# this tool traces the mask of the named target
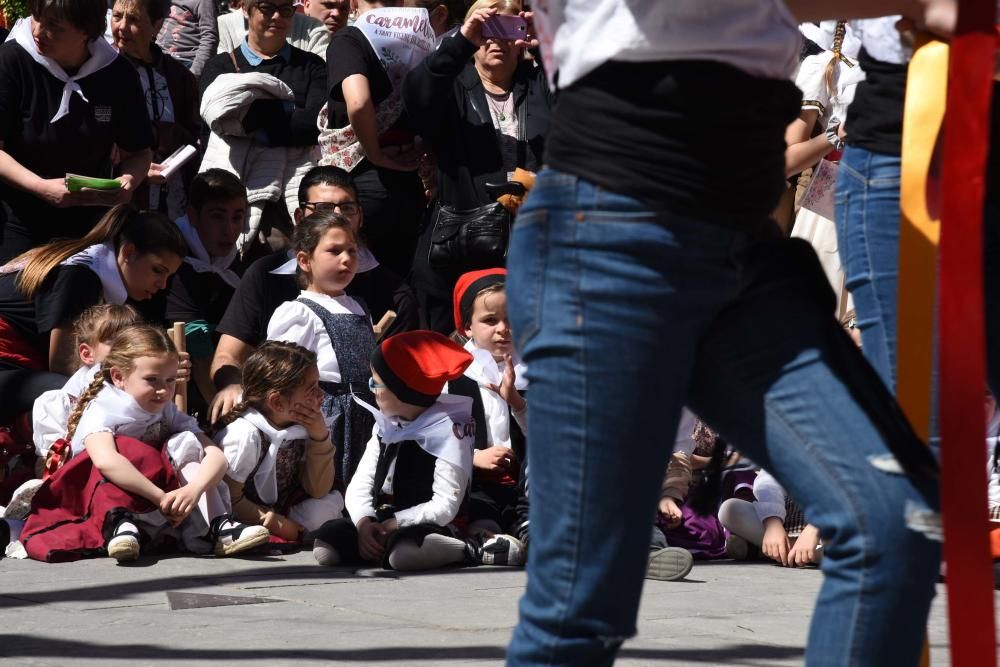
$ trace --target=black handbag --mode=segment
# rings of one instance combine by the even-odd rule
[[[460,270],[464,271],[498,267],[504,265],[509,243],[512,220],[510,213],[499,203],[491,203],[477,208],[460,210],[441,205],[437,211],[432,232],[428,261],[432,268]]]

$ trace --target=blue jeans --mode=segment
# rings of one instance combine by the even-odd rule
[[[933,467],[884,386],[831,315],[834,298],[811,247],[795,240],[757,242],[737,227],[653,211],[634,199],[611,193],[568,174],[544,169],[519,216],[512,240],[507,288],[515,341],[527,364],[532,393],[528,437],[532,488],[528,585],[508,655],[510,665],[610,665],[621,642],[633,634],[648,552],[649,528],[683,404],[689,406],[745,454],[770,470],[800,502],[827,544],[822,568],[826,576],[812,622],[807,660],[814,665],[916,665],[939,566],[939,546],[904,524],[904,513],[936,504],[936,484],[879,471],[868,460],[887,456],[891,445],[904,465],[914,457]]]
[[[895,391],[896,366],[897,285],[899,257],[901,161],[899,157],[874,153],[862,148],[851,146],[845,149],[839,168],[835,194],[839,253],[845,273],[845,287],[853,296],[864,354],[891,390]]]

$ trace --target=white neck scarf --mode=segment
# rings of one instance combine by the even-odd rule
[[[503,369],[488,351],[478,348],[473,341],[469,339],[463,347],[473,356],[474,362],[465,370],[465,375],[474,380],[480,385],[492,385],[499,389],[503,376]],[[526,375],[527,368],[520,360],[516,354],[512,354],[512,360],[514,364],[515,380],[515,390],[524,391],[529,387]]]
[[[174,221],[186,241],[191,254],[183,260],[200,273],[213,273],[217,275],[232,288],[237,288],[240,283],[240,277],[229,268],[237,256],[238,250],[235,245],[225,257],[211,257],[205,248],[197,232],[186,215]]]
[[[394,422],[384,415],[381,411],[356,397],[355,401],[374,416],[381,441],[386,444],[412,440],[428,453],[453,465],[471,477],[474,440],[472,429],[463,428],[474,424],[471,412],[473,400],[469,397],[443,394],[412,422]]]
[[[102,284],[104,299],[109,304],[124,305],[128,297],[127,290],[121,275],[117,262],[117,255],[112,241],[101,244],[93,245],[63,261],[61,264],[67,266],[82,265],[87,267],[98,275]]]
[[[295,424],[283,429],[278,429],[273,425],[257,410],[250,408],[241,416],[261,432],[263,436],[269,443],[265,456],[261,461],[254,476],[254,485],[261,501],[269,505],[276,503],[278,494],[277,490],[276,465],[278,451],[284,444],[308,438],[308,433],[304,426]]]
[[[356,271],[357,274],[364,273],[373,269],[379,266],[379,262],[367,247],[358,245],[357,259],[358,265]],[[274,275],[295,275],[298,266],[294,251],[290,250],[289,253],[291,256],[289,260],[283,264],[269,272]]]
[[[88,47],[91,55],[74,76],[68,76],[59,64],[39,52],[32,36],[32,19],[22,19],[16,23],[10,37],[16,41],[33,59],[53,76],[64,83],[60,105],[54,116],[49,120],[53,124],[69,113],[69,103],[74,92],[86,102],[90,102],[83,93],[78,81],[106,67],[118,57],[118,53],[101,37],[89,42]]]

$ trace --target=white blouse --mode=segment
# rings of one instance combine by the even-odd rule
[[[285,429],[278,429],[256,410],[251,408],[242,416],[235,420],[215,436],[214,440],[223,450],[229,465],[227,476],[237,482],[245,484],[253,473],[254,485],[261,500],[268,505],[277,502],[277,488],[276,469],[277,453],[283,445],[307,439],[309,434],[302,425],[293,425]]]
[[[319,317],[307,306],[296,301],[288,301],[277,308],[268,323],[267,336],[268,340],[294,342],[316,353],[321,381],[339,383],[341,376],[336,354],[332,341]],[[343,314],[366,315],[365,311],[355,299],[347,295],[334,297],[319,293],[303,290],[299,295],[321,306],[333,314]]]
[[[69,417],[79,397],[91,383],[100,365],[81,366],[61,389],[46,391],[35,400],[32,411],[33,440],[35,444],[37,455],[44,458],[56,441],[66,436]]]
[[[110,384],[106,384],[96,397],[85,408],[71,442],[74,455],[84,450],[86,437],[96,433],[107,432],[117,436],[131,437],[155,446],[165,442],[168,454],[176,467],[180,467],[187,463],[201,461],[203,447],[195,436],[202,433],[195,419],[179,410],[173,402],[168,402],[160,413],[151,413],[140,407],[130,394]]]

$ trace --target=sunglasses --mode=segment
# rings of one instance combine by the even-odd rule
[[[335,211],[339,209],[342,215],[349,216],[356,215],[360,210],[358,203],[353,201],[346,201],[337,203],[331,202],[301,202],[300,207],[305,210],[313,212],[322,211]]]
[[[272,17],[276,12],[283,18],[290,18],[294,15],[296,10],[294,5],[290,4],[284,5],[278,5],[270,3],[260,3],[255,6],[266,17]]]

